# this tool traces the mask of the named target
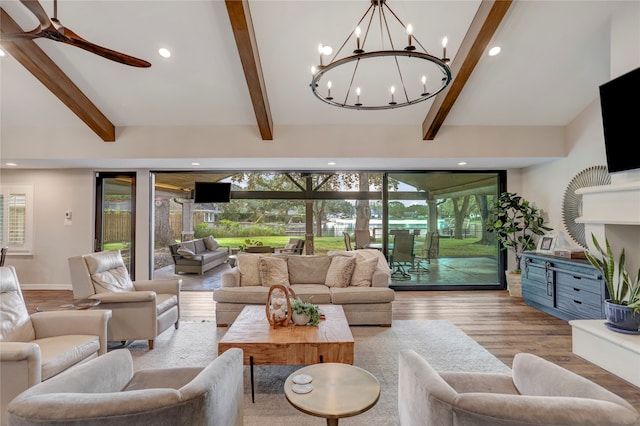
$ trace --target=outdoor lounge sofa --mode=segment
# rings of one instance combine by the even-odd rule
[[[204,238],[181,242],[169,246],[174,263],[174,270],[175,274],[184,273],[196,273],[200,275],[213,268],[227,262],[230,252],[229,247],[220,245],[212,236]]]
[[[221,287],[213,291],[213,298],[216,303],[216,320],[218,327],[231,324],[246,305],[257,305],[266,304],[270,286],[275,284],[289,285],[303,301],[310,301],[315,304],[341,304],[349,325],[375,325],[390,326],[392,322],[392,302],[396,296],[394,290],[389,288],[390,278],[389,266],[383,254],[374,248],[354,251],[334,251],[325,256],[274,254],[267,255],[238,253],[237,266],[223,273],[221,277]]]

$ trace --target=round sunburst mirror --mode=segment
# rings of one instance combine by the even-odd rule
[[[565,228],[571,237],[582,247],[588,248],[585,236],[585,227],[583,223],[576,223],[575,220],[582,215],[582,195],[574,193],[578,189],[588,187],[606,185],[611,183],[610,175],[608,174],[606,166],[593,166],[579,172],[570,182],[567,187],[564,194],[562,208],[563,220]]]

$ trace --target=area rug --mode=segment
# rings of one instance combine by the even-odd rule
[[[355,341],[355,355],[354,364],[371,372],[380,382],[382,391],[378,403],[370,410],[357,416],[340,420],[341,425],[360,425],[389,426],[398,424],[397,398],[398,376],[398,353],[406,349],[413,349],[426,359],[435,369],[443,371],[469,371],[509,373],[511,369],[447,320],[425,321],[395,320],[390,328],[371,326],[355,326],[351,328]],[[145,342],[134,342],[127,347],[133,355],[136,369],[182,366],[204,366],[216,357],[218,340],[225,334],[227,328],[217,328],[214,322],[191,323],[182,322],[178,330],[170,329],[160,335],[156,341],[154,350],[148,352]],[[283,390],[283,384],[288,375],[301,366],[254,366],[255,403],[251,403],[251,387],[248,367],[245,367],[245,398],[244,403],[245,425],[326,425],[326,420],[301,413],[287,402]]]

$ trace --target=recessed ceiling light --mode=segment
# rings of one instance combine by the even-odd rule
[[[497,46],[495,46],[490,49],[488,53],[490,57],[491,56],[495,56],[498,55],[501,51],[501,47]]]
[[[16,163],[8,162],[4,164],[8,165],[6,166],[17,166],[17,165]]]
[[[199,166],[202,165],[198,162],[192,162],[191,165],[194,166]]]
[[[2,49],[0,49],[0,57],[2,57],[6,56],[6,54],[4,50]]]
[[[171,56],[171,52],[168,49],[164,48],[160,48],[158,51],[158,52],[161,56],[165,58],[169,58]]]
[[[461,166],[467,165],[467,162],[461,161],[463,162],[458,162],[458,165]]]
[[[331,166],[335,166],[336,164],[337,163],[332,161],[327,163],[329,164],[327,165]]]

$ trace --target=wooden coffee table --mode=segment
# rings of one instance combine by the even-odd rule
[[[306,365],[326,362],[352,364],[354,359],[354,340],[343,310],[341,305],[319,305],[320,310],[326,318],[321,320],[318,326],[294,326],[273,328],[267,320],[264,305],[250,305],[245,307],[218,343],[218,355],[230,348],[241,348],[244,352],[244,365],[250,365],[252,393],[252,402],[254,398],[253,365]]]

